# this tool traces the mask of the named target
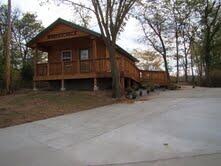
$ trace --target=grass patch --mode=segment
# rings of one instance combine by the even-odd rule
[[[63,92],[47,91],[39,91],[35,92],[30,90],[31,91],[25,91],[17,93],[12,95],[4,96],[0,96],[0,128],[24,123],[47,118],[76,112],[88,109],[106,105],[111,104],[115,102],[115,100],[111,98],[111,92],[99,92],[93,93],[95,92],[81,91],[67,91]]]

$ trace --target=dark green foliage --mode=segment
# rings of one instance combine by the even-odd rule
[[[33,77],[33,71],[34,73],[33,66],[31,63],[28,63],[24,64],[24,65],[21,70],[21,76],[22,80],[27,81],[32,81]]]
[[[143,96],[143,92],[141,90],[139,93],[140,96]]]
[[[135,89],[131,87],[128,87],[126,90],[126,97],[132,99],[136,99],[137,98],[137,94]]]
[[[146,89],[147,94],[151,93],[150,92],[150,88],[148,86]]]
[[[126,93],[127,95],[132,93],[134,90],[132,87],[128,87],[126,90]]]
[[[26,43],[39,33],[43,28],[42,24],[41,22],[37,20],[37,15],[30,13],[23,13],[19,10],[13,7],[12,12],[12,39],[11,44],[12,42],[11,49],[11,86],[10,84],[11,91],[13,91],[22,87],[28,87],[26,86],[27,84],[30,88],[30,84],[33,77],[32,56],[33,56],[31,50],[31,49],[26,46]],[[0,89],[3,89],[4,70],[5,44],[4,46],[5,41],[5,37],[7,28],[7,5],[4,5],[0,4]]]
[[[221,70],[215,70],[211,72],[211,83],[213,87],[221,87]]]
[[[133,91],[132,94],[132,99],[136,99],[137,98],[137,94],[136,91]]]
[[[141,81],[141,85],[142,89],[144,86],[145,90],[146,88],[148,93],[151,91],[154,91],[155,88],[154,84],[148,81],[143,81],[142,83]]]
[[[20,70],[14,69],[13,68],[12,72],[11,76],[12,74],[12,78],[11,89],[10,87],[11,91],[12,92],[13,92],[21,88],[22,79],[21,78],[20,74]]]
[[[182,88],[178,85],[173,83],[171,83],[168,85],[168,89],[171,90],[176,90],[180,88]]]
[[[133,84],[132,87],[135,91],[139,90],[139,85],[137,84]]]
[[[2,51],[0,49],[0,90],[3,89],[3,80],[4,74],[3,76],[4,72],[4,60]],[[0,47],[1,47],[1,46],[0,45]]]

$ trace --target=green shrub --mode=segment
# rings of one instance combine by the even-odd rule
[[[131,88],[133,87],[128,87],[126,90],[126,94],[128,95],[133,93],[131,92],[135,91]]]
[[[140,97],[141,96],[143,96],[143,91],[141,89],[139,92]]]
[[[132,99],[136,99],[137,98],[137,94],[135,90],[132,92]]]
[[[146,82],[141,82],[141,87],[146,87],[143,89],[148,89],[150,91],[154,91],[155,87],[153,83],[151,82],[150,82],[144,81]]]
[[[22,80],[21,75],[19,70],[15,69],[13,69],[11,75],[12,73],[11,85],[10,90],[11,88],[11,92],[13,92],[21,88]]]
[[[212,70],[210,74],[211,82],[211,86],[216,87],[221,87],[221,69],[216,69]]]
[[[3,90],[3,75],[4,71],[3,68],[4,68],[3,57],[1,53],[0,56],[0,90]]]
[[[131,87],[128,87],[126,90],[126,96],[127,98],[131,98],[132,96],[132,99],[136,99],[137,95],[136,90]]]
[[[145,82],[141,82],[140,85],[141,90],[142,89],[146,89],[146,85]]]
[[[151,90],[150,91],[150,87],[147,87],[146,90],[147,94],[149,94]]]
[[[137,90],[139,90],[139,85],[137,84],[133,84],[132,87],[132,89],[136,91]]]
[[[21,74],[22,80],[27,81],[32,81],[33,77],[33,73],[34,73],[33,69],[33,65],[29,63],[28,63],[26,64],[25,64],[21,70]]]
[[[171,90],[177,90],[178,88],[182,88],[178,85],[173,83],[171,83],[168,85],[168,89]]]

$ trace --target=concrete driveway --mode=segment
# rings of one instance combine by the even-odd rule
[[[140,101],[133,104],[117,104],[90,110],[67,115],[8,128],[0,129],[0,166],[59,166],[102,165],[159,166],[186,165],[201,165],[220,166],[221,160],[221,88],[207,89],[209,88],[200,88],[192,89],[187,87],[182,90],[176,91],[169,91],[157,93],[153,98],[147,101]]]

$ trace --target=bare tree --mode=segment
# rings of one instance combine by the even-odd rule
[[[200,25],[196,22],[195,22],[189,18],[188,17],[186,21],[185,19],[185,23],[184,21],[181,28],[181,34],[183,46],[184,59],[183,64],[185,80],[187,83],[188,79],[188,69],[189,67],[191,68],[192,78],[193,79],[192,82],[194,82],[194,74],[193,70],[194,64],[194,58],[197,57],[193,54],[195,54],[195,44],[196,36],[199,26]],[[188,67],[189,61],[190,59],[190,67],[189,65]]]
[[[165,8],[157,6],[155,6],[161,4],[161,2],[157,3],[147,0],[145,1],[146,0],[140,2],[138,9],[136,13],[136,17],[139,21],[141,25],[143,33],[144,33],[144,41],[147,41],[155,50],[157,52],[162,56],[164,62],[165,72],[166,70],[168,80],[170,80],[167,56],[169,45],[167,45],[169,42],[170,37],[168,35],[168,24],[166,16],[166,12],[169,12],[164,10]]]
[[[191,15],[192,17],[193,11],[193,7],[196,3],[197,2],[192,2],[188,0],[181,0],[183,1],[177,0],[165,0],[166,4],[166,7],[171,11],[170,13],[171,17],[168,16],[168,17],[171,21],[172,26],[171,26],[175,35],[174,36],[175,40],[176,54],[176,58],[177,78],[177,84],[179,81],[180,66],[183,66],[184,71],[185,75],[185,80],[187,81],[188,61],[189,50],[188,43],[186,35],[186,30],[188,34],[189,22]],[[180,61],[182,57],[182,49],[184,55],[183,62],[181,65]]]
[[[90,22],[92,18],[92,16],[90,14],[90,10],[82,10],[82,7],[80,7],[84,4],[81,3],[78,5],[73,6],[73,8],[74,14],[73,12],[74,17],[73,22],[78,22],[78,24],[86,28],[89,28]]]
[[[160,55],[155,52],[146,50],[141,50],[135,49],[132,51],[132,55],[138,59],[139,61],[140,62],[135,65],[137,65],[139,69],[146,70],[153,70],[158,71],[162,70],[161,67],[162,63],[162,59],[161,55]]]
[[[169,2],[167,6],[168,6],[169,9],[171,9],[172,20],[171,20],[173,25],[172,28],[173,26],[175,37],[176,54],[176,66],[177,70],[176,77],[176,82],[179,83],[179,71],[180,73],[179,68],[180,67],[179,60],[180,59],[179,56],[180,56],[179,53],[179,44],[180,28],[182,20],[180,16],[181,14],[180,15],[180,10],[181,10],[179,1],[175,0],[171,0],[173,1],[167,1]]]

